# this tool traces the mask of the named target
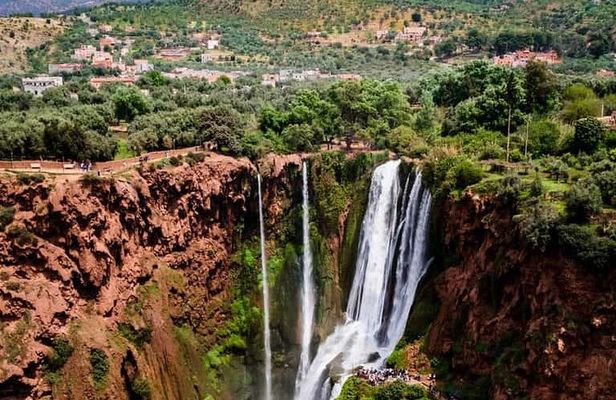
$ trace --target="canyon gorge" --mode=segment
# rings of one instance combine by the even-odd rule
[[[0,398],[20,400],[51,399],[307,399],[334,398],[358,364],[382,366],[394,355],[405,359],[407,366],[422,358],[442,384],[457,388],[462,398],[526,399],[613,399],[616,379],[616,309],[613,268],[600,275],[581,266],[560,247],[543,252],[528,245],[514,218],[517,211],[500,196],[465,191],[456,196],[433,196],[419,165],[409,160],[393,160],[385,153],[324,152],[311,155],[268,156],[256,161],[207,153],[185,159],[178,166],[161,168],[146,166],[114,176],[70,181],[58,176],[27,184],[10,175],[0,180],[0,297],[2,332],[0,340]],[[271,367],[271,381],[264,377]]]

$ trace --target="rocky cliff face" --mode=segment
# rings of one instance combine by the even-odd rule
[[[149,167],[109,179],[93,177],[78,182],[50,176],[38,184],[7,175],[0,180],[0,399],[203,399],[212,394],[217,399],[247,399],[257,397],[262,376],[261,299],[259,284],[257,169],[263,174],[267,243],[272,293],[272,326],[276,393],[292,392],[299,339],[297,322],[301,248],[301,156],[270,156],[256,163],[215,155],[206,155],[204,160],[160,169]],[[375,161],[370,155],[348,161],[344,154],[311,160],[311,200],[315,205],[313,233],[314,250],[319,262],[319,332],[327,333],[341,314],[343,272],[354,262],[352,252],[363,210],[362,190],[351,192],[353,182],[366,180]]]
[[[426,343],[427,352],[438,359],[436,363],[440,378],[457,387],[462,398],[531,399],[613,399],[616,379],[616,301],[613,283],[615,275],[599,276],[567,259],[558,248],[545,253],[528,248],[513,222],[511,209],[496,198],[479,198],[467,194],[460,200],[449,200],[438,210],[437,231],[443,237],[442,258],[445,268],[433,281],[440,309],[431,326]]]
[[[3,335],[0,340],[0,398],[16,399],[53,397],[71,399],[106,398],[123,399],[143,397],[148,390],[156,399],[203,398],[207,378],[199,375],[201,361],[189,344],[195,333],[203,343],[216,341],[217,330],[229,313],[228,301],[233,283],[231,256],[242,233],[237,228],[241,223],[245,235],[255,228],[256,210],[253,189],[257,174],[251,162],[219,156],[211,156],[194,166],[185,165],[174,169],[136,172],[114,180],[92,179],[88,182],[64,182],[60,177],[26,187],[10,177],[0,180],[0,201],[6,213],[15,215],[0,234],[0,309]],[[184,326],[190,329],[190,337],[181,333]]]

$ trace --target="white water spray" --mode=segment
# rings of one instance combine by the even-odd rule
[[[271,348],[270,319],[269,313],[270,305],[267,266],[267,259],[265,249],[265,234],[262,197],[262,181],[260,173],[258,176],[258,189],[259,211],[260,233],[261,266],[262,274],[263,306],[263,329],[265,360],[265,400],[272,400],[272,381]]]
[[[301,321],[302,325],[301,352],[296,381],[296,394],[299,393],[300,384],[304,378],[310,366],[310,346],[312,338],[314,314],[315,308],[315,294],[313,272],[313,260],[310,241],[309,202],[308,179],[307,163],[303,161],[302,170],[303,186],[302,190],[303,196],[303,257],[302,261],[303,267],[303,277],[301,299]]]
[[[356,270],[347,308],[347,321],[339,326],[320,346],[296,395],[296,400],[323,400],[337,397],[346,378],[351,375],[354,369],[361,365],[371,368],[381,367],[402,337],[410,309],[414,300],[416,289],[428,266],[426,254],[431,196],[422,186],[421,173],[417,172],[410,194],[404,193],[402,205],[399,208],[400,187],[398,176],[400,161],[390,161],[377,168],[373,174],[368,203],[362,226]],[[335,376],[339,378],[334,385],[329,376]],[[402,216],[398,216],[398,208],[402,209]]]

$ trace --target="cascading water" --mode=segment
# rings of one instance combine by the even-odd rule
[[[262,197],[262,181],[260,173],[258,176],[258,191],[259,211],[260,233],[261,266],[262,274],[263,306],[263,333],[264,341],[265,363],[265,400],[272,400],[272,376],[271,353],[271,341],[269,317],[270,304],[267,268],[267,259],[265,249],[265,234]]]
[[[421,174],[418,170],[410,193],[403,193],[403,201],[399,205],[400,189],[398,174],[400,161],[390,161],[375,169],[372,179],[367,208],[362,225],[356,270],[346,312],[348,321],[338,327],[320,346],[295,396],[296,400],[323,400],[337,397],[345,380],[357,366],[381,367],[402,337],[418,284],[430,263],[426,260],[429,217],[431,200],[430,192],[422,186]],[[337,375],[340,379],[333,385],[329,375]]]
[[[309,208],[308,175],[306,162],[303,162],[302,168],[303,188],[302,187],[303,198],[303,277],[301,297],[301,321],[302,325],[301,352],[296,381],[296,394],[298,393],[301,381],[303,380],[310,365],[310,346],[312,338],[312,334],[315,304],[315,298],[313,274],[313,262],[310,241]]]

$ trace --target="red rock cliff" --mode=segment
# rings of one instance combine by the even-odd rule
[[[2,336],[0,340],[0,399],[44,399],[52,394],[51,375],[42,367],[57,338],[69,338],[75,348],[60,376],[53,379],[53,398],[72,399],[106,398],[128,399],[127,388],[137,376],[149,380],[153,399],[203,398],[202,379],[191,370],[191,363],[200,364],[201,360],[174,340],[174,323],[190,325],[205,341],[215,336],[217,326],[225,317],[229,293],[231,260],[238,220],[255,220],[256,205],[252,198],[256,172],[250,161],[212,155],[193,166],[184,165],[175,169],[135,172],[114,180],[95,180],[89,183],[73,182],[50,178],[33,186],[22,185],[11,177],[0,180],[0,205],[14,208],[14,218],[0,234],[0,313],[2,321]],[[110,366],[105,386],[92,382],[91,349],[100,349],[106,354]],[[151,329],[151,338],[141,349],[118,334],[119,323],[129,321],[134,332],[148,325]],[[138,316],[129,315],[138,307]]]
[[[564,257],[560,248],[544,253],[528,248],[513,222],[510,208],[494,198],[478,198],[467,194],[460,201],[448,200],[440,211],[439,230],[443,236],[443,252],[447,254],[446,268],[434,281],[441,308],[427,338],[427,353],[441,358],[441,371],[460,387],[467,383],[468,394],[481,385],[493,399],[616,399],[616,306],[614,294],[614,275],[600,277]],[[450,369],[442,368],[444,360]]]

